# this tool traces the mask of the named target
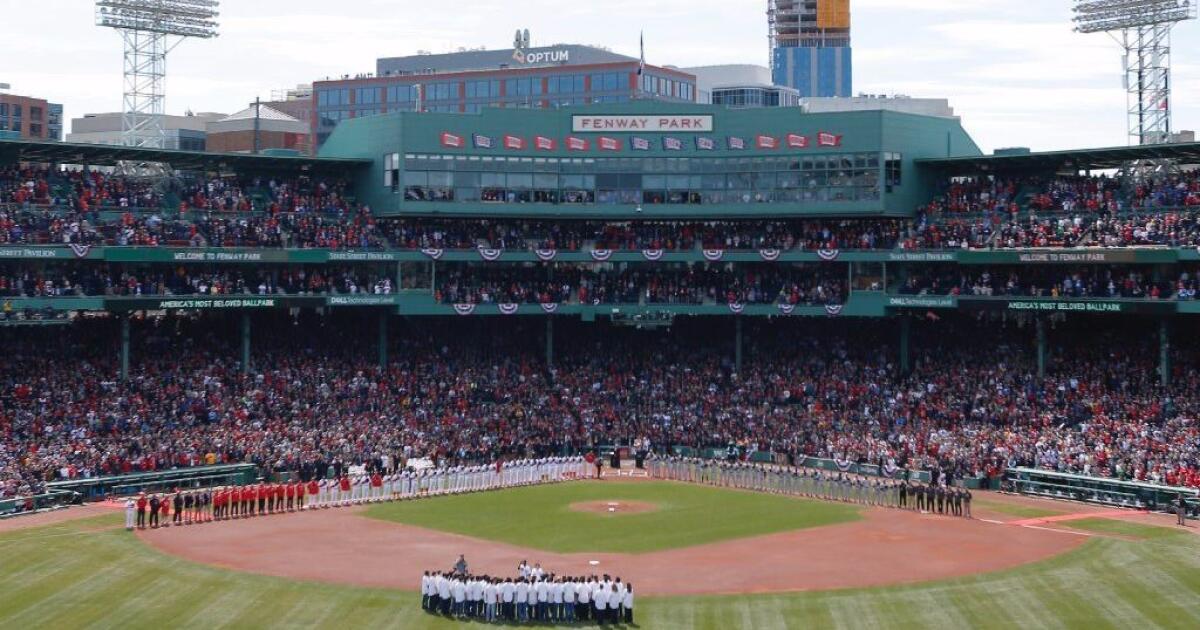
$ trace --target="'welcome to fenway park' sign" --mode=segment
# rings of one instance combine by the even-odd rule
[[[573,115],[572,120],[572,130],[577,133],[602,132],[661,132],[706,133],[714,130],[713,115]]]

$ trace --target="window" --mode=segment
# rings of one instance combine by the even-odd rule
[[[488,81],[469,81],[465,83],[466,98],[471,99],[488,99],[499,96],[499,80],[494,80]]]
[[[601,204],[778,204],[831,203],[879,200],[880,159],[884,159],[899,168],[899,154],[848,153],[804,156],[707,158],[624,157],[581,160],[535,160],[528,158],[464,160],[435,155],[408,155],[403,177],[406,200],[431,202],[478,201],[490,203]]]
[[[374,87],[368,88],[358,88],[356,91],[356,104],[361,105],[371,105],[379,103],[379,89]]]
[[[386,88],[385,95],[388,103],[393,103],[410,102],[414,100],[414,88],[410,85],[394,85]]]
[[[885,184],[890,192],[893,187],[902,185],[902,155],[898,153],[885,153]]]
[[[42,108],[38,107],[30,107],[30,117],[32,121],[42,121],[43,112]]]
[[[621,86],[621,79],[624,75],[620,73],[598,73],[591,75],[591,91],[596,92],[609,92],[618,90]]]
[[[333,107],[350,104],[349,94],[350,90],[348,89],[340,89],[322,90],[318,91],[318,107]]]

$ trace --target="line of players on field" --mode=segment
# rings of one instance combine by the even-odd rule
[[[936,483],[924,484],[886,478],[816,469],[766,464],[674,457],[649,461],[647,465],[653,477],[710,485],[860,504],[931,512],[971,518],[971,494],[969,490]]]
[[[337,478],[279,483],[260,482],[252,485],[219,487],[148,495],[144,493],[126,502],[126,528],[130,530],[247,518],[309,509],[339,507],[391,500],[479,491],[586,478],[591,467],[583,457],[554,457],[550,458],[517,460],[490,465],[462,466],[408,470],[385,474],[380,473],[345,475]]]
[[[633,624],[634,592],[632,584],[622,582],[620,577],[613,578],[609,576],[566,577],[544,572],[540,567],[530,568],[523,562],[517,578],[502,578],[472,575],[464,572],[425,572],[421,580],[422,608],[429,613],[460,619],[480,620],[490,623],[517,623],[570,624],[591,622],[601,624]]]

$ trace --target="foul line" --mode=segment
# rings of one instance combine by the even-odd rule
[[[1092,537],[1096,535],[1091,533],[1079,531],[1068,530],[1037,526],[1038,525],[1020,525],[1021,527],[1031,529],[1075,535],[1079,536]]]

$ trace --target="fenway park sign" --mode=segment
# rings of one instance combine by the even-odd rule
[[[572,120],[572,128],[575,133],[604,132],[660,132],[707,133],[713,131],[713,116],[709,115],[573,115]]]

